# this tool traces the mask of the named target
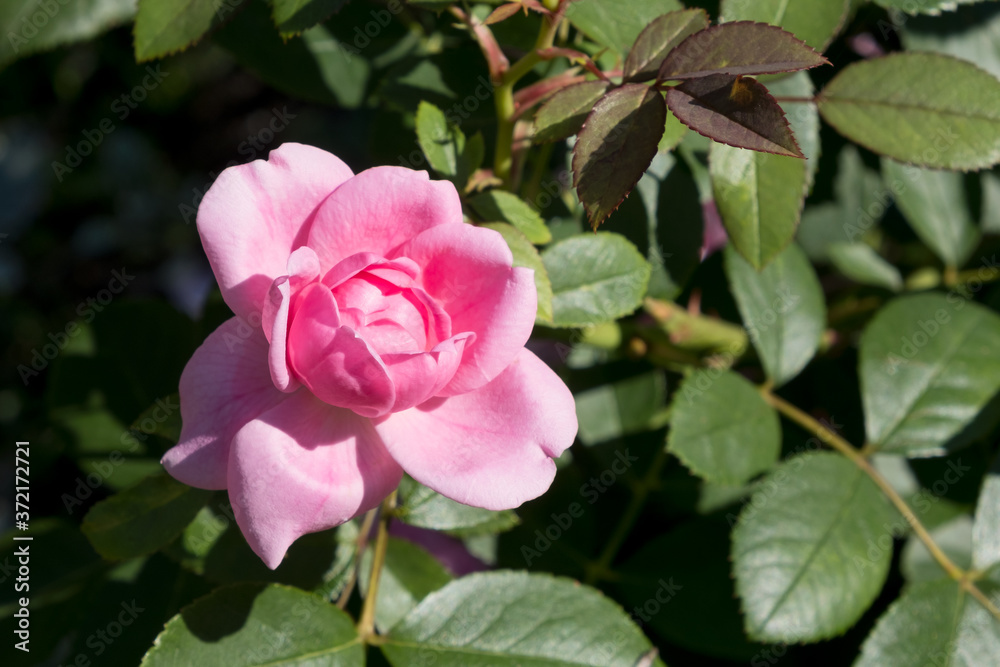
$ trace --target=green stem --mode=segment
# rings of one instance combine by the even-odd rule
[[[357,560],[355,565],[352,569],[348,581],[337,602],[336,606],[341,609],[345,609],[357,580],[361,558],[360,558],[366,547],[371,528],[378,513],[375,508],[366,513],[360,528],[356,541],[355,552]]]
[[[512,164],[512,151],[514,128],[513,118],[515,110],[513,95],[513,90],[516,83],[533,69],[542,59],[538,54],[539,50],[550,48],[553,44],[558,26],[559,20],[553,20],[549,17],[544,17],[542,26],[535,44],[531,50],[512,65],[504,74],[494,93],[495,106],[498,120],[494,167],[494,175],[502,180],[509,190]]]
[[[597,561],[588,567],[585,582],[589,585],[593,585],[599,580],[613,578],[610,567],[641,512],[650,493],[658,487],[660,474],[667,459],[667,452],[665,447],[660,447],[657,451],[656,455],[642,479],[635,485],[630,502],[621,516],[614,532],[606,544]]]
[[[859,451],[843,438],[794,405],[767,390],[762,388],[761,393],[765,400],[783,415],[817,437],[823,442],[850,460],[866,474],[870,477],[907,521],[917,536],[944,571],[965,590],[974,597],[994,616],[1000,621],[1000,611],[974,583],[974,577],[955,564],[942,550],[905,501],[884,477],[876,470],[862,453],[870,449]]]
[[[374,548],[373,560],[369,584],[358,625],[358,632],[362,641],[368,642],[370,638],[375,637],[375,611],[381,573],[385,563],[388,541],[388,525],[396,504],[397,491],[393,491],[383,502],[380,513],[378,531]]]

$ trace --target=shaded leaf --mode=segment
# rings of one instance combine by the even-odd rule
[[[896,53],[884,57],[856,62],[843,69],[818,95],[817,104],[824,119],[847,138],[869,149],[902,162],[938,169],[979,169],[1000,162],[1000,81],[973,64],[943,55],[927,53]]]
[[[81,529],[99,554],[110,560],[124,559],[148,554],[168,544],[176,538],[195,517],[211,496],[212,492],[187,486],[175,480],[164,472],[142,481],[137,485],[94,505],[85,517]]]
[[[685,9],[678,0],[630,0],[627,11],[622,11],[621,0],[587,0],[578,2],[572,2],[567,9],[567,17],[571,23],[602,46],[608,47],[623,56],[627,53],[642,30],[658,17],[668,12]]]
[[[343,611],[310,593],[289,587],[275,584],[244,583],[221,588],[198,600],[168,621],[141,663],[143,667],[188,667],[192,665],[226,665],[234,667],[300,665],[307,663],[335,667],[360,667],[365,664],[364,649],[350,617]]]
[[[505,222],[512,225],[525,235],[532,244],[548,244],[552,239],[552,235],[539,213],[527,203],[514,194],[500,190],[491,190],[471,197],[468,201],[470,205],[484,222]]]
[[[934,664],[943,667],[976,667],[993,663],[1000,652],[1000,623],[977,601],[969,596],[955,580],[945,579],[940,581],[917,583],[907,588],[902,595],[879,619],[872,632],[865,641],[855,667],[910,667],[917,665]],[[995,599],[999,589],[993,582],[979,582],[980,586],[989,597]]]
[[[921,240],[939,256],[946,265],[957,268],[963,265],[970,255],[979,239],[979,231],[972,217],[966,196],[964,179],[961,173],[927,170],[905,165],[884,158],[882,165],[885,180],[903,185],[894,191],[895,202]]]
[[[115,26],[130,20],[136,14],[136,0],[75,0],[68,2],[63,0],[51,17],[38,2],[0,2],[0,26],[5,26],[0,44],[0,67],[19,58],[63,45],[90,39]],[[41,26],[34,22],[36,16],[45,17],[37,19]]]
[[[541,255],[552,282],[553,296],[553,320],[557,327],[584,327],[610,321],[631,313],[639,306],[647,288],[651,272],[649,264],[630,242],[618,234],[598,233],[570,237],[547,248]]]
[[[535,116],[533,140],[540,142],[560,140],[578,133],[588,115],[596,103],[605,93],[610,85],[608,82],[597,80],[577,83],[566,87],[556,93],[540,107]]]
[[[441,175],[451,180],[461,187],[467,182],[471,172],[469,165],[465,164],[463,159],[466,147],[466,138],[463,132],[455,125],[448,122],[443,111],[429,102],[420,101],[416,115],[416,131],[419,143],[431,167]]]
[[[136,16],[134,32],[134,48],[136,60],[140,62],[163,57],[182,50],[198,41],[208,32],[234,16],[238,5],[230,0],[190,0],[180,3],[169,0],[140,0]]]
[[[824,57],[792,34],[775,26],[751,21],[737,21],[713,26],[690,36],[673,49],[663,62],[658,75],[658,80],[687,79],[723,74],[732,75],[767,74],[796,71],[829,63]]]
[[[627,435],[651,429],[653,416],[665,405],[666,385],[662,371],[652,371],[574,394],[579,426],[579,437],[583,444],[589,446]]]
[[[931,51],[950,55],[972,63],[1000,78],[1000,4],[983,2],[975,6],[961,7],[938,16],[924,16],[911,18],[902,25],[900,36],[907,51]]]
[[[926,14],[937,15],[942,13],[942,11],[953,11],[956,5],[971,4],[984,1],[982,0],[873,0],[874,3],[883,7],[890,9],[900,10],[910,14]]]
[[[749,337],[757,351],[768,377],[776,386],[780,386],[796,376],[810,361],[818,348],[826,323],[825,301],[823,292],[813,267],[801,249],[793,243],[784,249],[770,264],[758,272],[738,254],[728,247],[725,252],[725,267],[731,290],[738,306]]]
[[[439,667],[466,667],[477,662],[487,664],[516,664],[523,667],[566,666],[634,667],[652,649],[652,645],[619,606],[595,590],[568,579],[523,572],[500,571],[466,576],[429,595],[386,636],[380,647],[393,666],[404,667],[430,662]],[[663,663],[656,659],[651,665],[663,667]]]
[[[513,266],[529,268],[534,271],[534,279],[537,295],[537,321],[543,324],[551,324],[553,315],[552,297],[552,287],[547,271],[537,250],[528,238],[521,232],[507,223],[485,223],[480,226],[492,229],[500,233],[504,238],[513,255]]]
[[[702,9],[689,9],[669,13],[659,17],[651,23],[641,32],[630,50],[623,69],[624,81],[641,82],[656,78],[662,62],[668,53],[688,36],[709,26],[709,15]]]
[[[793,34],[813,48],[822,51],[834,38],[846,19],[851,5],[851,0],[746,0],[723,0],[720,10],[722,21],[752,20],[778,26]]]
[[[903,286],[903,279],[898,269],[877,253],[875,249],[864,243],[856,243],[838,242],[830,245],[828,251],[830,261],[846,276],[857,283],[879,287],[899,292]]]
[[[1000,347],[1000,315],[953,293],[947,296],[940,294],[923,294],[897,298],[877,313],[863,334],[860,345],[859,367],[868,443],[877,450],[914,456],[945,454],[945,444],[971,422],[1000,388],[1000,357],[995,353]]]
[[[324,21],[346,4],[347,0],[272,0],[272,18],[279,31],[286,36],[298,34]]]
[[[688,376],[675,396],[671,412],[671,426],[667,441],[667,449],[679,458],[693,473],[709,481],[724,484],[741,484],[773,466],[779,457],[781,446],[781,429],[776,411],[766,403],[754,386],[742,376],[730,371],[700,370]]]
[[[718,142],[741,148],[803,158],[781,107],[769,93],[766,87],[753,79],[726,75],[712,75],[686,81],[667,91],[666,99],[671,111],[690,128]]]
[[[991,466],[984,479],[977,503],[972,537],[973,557],[972,565],[978,570],[985,570],[1000,563],[1000,458],[996,458]]]
[[[737,591],[743,602],[746,632],[757,641],[801,642],[819,640],[839,635],[855,623],[876,598],[887,576],[892,555],[891,549],[869,553],[870,542],[878,539],[884,530],[883,525],[897,517],[875,484],[851,462],[837,454],[822,452],[792,457],[758,486],[766,490],[763,504],[747,504],[733,533],[732,556]]]
[[[519,524],[518,516],[512,510],[494,511],[465,505],[449,499],[405,476],[399,487],[399,500],[394,516],[405,523],[422,528],[445,531],[458,536],[466,536],[504,532]]]
[[[662,95],[654,89],[640,84],[626,84],[605,95],[595,106],[587,118],[574,147],[572,166],[577,191],[592,226],[595,230],[620,204],[639,180],[656,154],[658,143],[664,132],[667,110]]]

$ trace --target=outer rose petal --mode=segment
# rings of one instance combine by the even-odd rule
[[[271,286],[263,308],[263,330],[270,344],[268,358],[271,376],[275,386],[283,392],[289,393],[298,389],[301,385],[297,379],[293,377],[287,361],[287,345],[288,323],[291,307],[292,295],[305,285],[315,280],[319,275],[319,264],[315,252],[304,246],[295,250],[289,258],[287,269],[287,275],[277,278]]]
[[[245,424],[284,400],[288,395],[277,390],[272,383],[267,361],[268,344],[261,330],[233,317],[215,330],[196,351],[185,367],[180,380],[180,407],[183,424],[179,442],[164,455],[161,462],[172,476],[190,486],[208,489],[227,489],[227,471],[231,439]]]
[[[555,476],[555,465],[553,460],[572,444],[577,431],[577,422],[572,394],[558,376],[531,352],[523,349],[517,359],[497,378],[479,390],[447,399],[437,398],[410,410],[394,413],[376,425],[388,451],[407,473],[421,483],[458,502],[494,510],[513,508],[544,493]]]
[[[237,315],[249,321],[256,321],[273,280],[285,274],[286,264],[293,249],[304,244],[314,209],[338,186],[352,177],[352,171],[337,157],[320,149],[295,143],[286,143],[270,153],[268,161],[260,160],[224,170],[206,194],[198,209],[197,223],[202,242],[226,302]]]
[[[367,252],[388,258],[390,251],[422,231],[443,224],[464,225],[458,192],[450,182],[429,180],[429,174],[398,167],[374,167],[356,175],[342,186],[318,208],[310,231],[307,245],[317,252],[324,270],[328,270],[344,259],[357,253]]]
[[[393,255],[410,257],[422,268],[422,282],[425,289],[451,317],[451,329],[454,334],[470,331],[476,333],[476,341],[466,348],[461,366],[440,395],[452,396],[482,387],[496,377],[514,360],[529,338],[537,312],[537,295],[532,269],[512,268],[512,255],[501,235],[495,231],[464,224],[460,226],[439,226],[423,233],[398,249]]]
[[[244,427],[234,437],[229,467],[230,495],[236,520],[252,549],[272,570],[279,565],[288,547],[301,535],[336,526],[378,505],[400,483],[402,471],[385,449],[370,420],[344,409],[329,406],[305,391],[300,391]]]

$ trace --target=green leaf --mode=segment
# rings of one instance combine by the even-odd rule
[[[168,621],[142,662],[142,667],[188,667],[192,665],[224,665],[235,667],[266,665],[276,667],[308,664],[329,667],[360,667],[365,664],[364,649],[350,617],[343,611],[310,593],[282,585],[247,583],[220,588],[189,606]]]
[[[882,535],[884,523],[892,522],[896,516],[875,484],[848,459],[833,453],[811,453],[789,459],[759,485],[765,501],[746,506],[733,533],[732,554],[737,591],[743,602],[746,631],[751,638],[760,641],[802,642],[815,641],[839,635],[853,625],[876,598],[887,576],[892,554],[891,550],[880,550],[869,559],[869,543]]]
[[[918,583],[907,588],[902,595],[879,619],[872,632],[865,641],[855,667],[912,667],[916,665],[934,664],[943,667],[974,667],[992,664],[1000,651],[1000,625],[980,603],[970,597],[955,580],[947,579],[931,582]],[[978,583],[988,596],[995,599],[998,588],[996,584],[982,581]]]
[[[666,385],[662,372],[653,371],[603,385],[574,395],[579,425],[579,436],[584,445],[590,446],[616,438],[651,429],[653,416],[665,405]]]
[[[453,579],[440,563],[425,550],[406,540],[389,537],[385,562],[381,573],[375,611],[375,621],[380,632],[387,632],[423,600],[427,595],[449,583]],[[373,552],[369,548],[361,562],[360,586],[363,596],[368,594]]]
[[[839,242],[830,245],[828,251],[830,260],[845,276],[858,283],[879,287],[898,292],[903,288],[903,279],[898,269],[877,253],[875,249],[864,243],[855,243]]]
[[[139,0],[134,32],[134,48],[136,60],[140,62],[167,56],[182,50],[198,41],[208,32],[235,15],[237,5],[230,0],[187,0],[181,3],[170,0]]]
[[[870,322],[861,339],[859,368],[868,442],[878,450],[912,456],[938,455],[946,452],[946,443],[972,421],[1000,388],[1000,358],[995,354],[1000,347],[1000,315],[953,293],[948,295],[926,294],[900,297],[881,310]]]
[[[552,282],[553,296],[553,319],[556,327],[585,327],[617,319],[631,313],[640,305],[648,284],[651,270],[649,264],[629,241],[620,235],[609,233],[598,233],[571,237],[548,247],[541,255]]]
[[[654,79],[659,71],[661,63],[669,52],[688,36],[709,26],[709,15],[702,9],[687,9],[668,13],[656,19],[641,32],[629,52],[624,66],[623,77],[625,81],[640,82]]]
[[[175,539],[194,518],[211,496],[210,491],[188,487],[163,473],[146,479],[138,485],[94,505],[85,517],[81,529],[99,554],[110,560],[125,559],[148,554],[168,544]]]
[[[605,93],[610,85],[607,81],[596,80],[582,82],[568,86],[560,90],[542,104],[535,115],[533,141],[540,142],[561,140],[578,133],[595,104]]]
[[[651,644],[620,607],[596,591],[572,580],[522,572],[498,571],[467,576],[428,596],[387,635],[380,647],[392,665],[400,667],[433,662],[436,667],[467,667],[472,664],[515,665],[522,667],[592,666],[611,667],[635,667],[653,649]],[[663,667],[663,662],[656,660],[651,664]]]
[[[553,301],[552,288],[548,273],[538,251],[531,242],[521,231],[506,223],[485,223],[480,226],[498,231],[504,238],[512,252],[514,266],[529,268],[534,271],[534,279],[537,295],[537,321],[544,324],[551,324],[553,317]]]
[[[603,46],[609,47],[622,56],[628,53],[641,31],[658,17],[668,12],[685,9],[678,0],[631,0],[627,11],[622,11],[621,0],[580,0],[570,4],[567,11],[567,17],[572,24]]]
[[[972,217],[966,197],[964,179],[961,173],[926,170],[901,164],[884,158],[882,165],[885,180],[905,184],[894,193],[896,203],[921,240],[937,254],[948,267],[961,267],[969,257],[979,239],[979,232]]]
[[[795,158],[769,155],[712,143],[709,164],[716,204],[721,218],[734,248],[757,269],[762,269],[786,247],[794,235],[804,197],[805,173],[804,162]]]
[[[521,522],[512,510],[493,511],[465,505],[449,499],[405,476],[399,487],[399,501],[394,516],[405,523],[422,528],[444,531],[462,537],[503,532],[512,528]]]
[[[942,525],[930,530],[931,537],[946,555],[960,568],[967,569],[972,566],[972,540],[973,528],[972,521],[968,515],[963,514]],[[923,542],[914,535],[910,535],[901,553],[900,569],[908,583],[937,580],[950,577],[929,552]],[[879,548],[888,542],[890,550],[892,536],[887,533]]]
[[[465,147],[466,137],[456,125],[448,123],[443,111],[429,102],[420,101],[416,115],[416,131],[419,143],[431,167],[441,175],[461,185],[468,181],[469,171],[462,168],[461,159]]]
[[[751,78],[745,78],[722,74],[702,77],[685,81],[667,91],[666,100],[671,112],[688,127],[713,140],[730,146],[800,158],[804,157],[797,144],[781,107],[764,85]]]
[[[985,476],[977,503],[972,539],[973,555],[973,567],[978,570],[984,571],[1000,562],[1000,458],[996,458]]]
[[[0,2],[0,26],[5,26],[0,44],[0,69],[8,63],[31,54],[55,48],[61,45],[88,40],[115,26],[130,20],[136,12],[136,0],[64,0],[58,4],[46,5],[36,2]]]
[[[844,136],[869,149],[899,161],[932,168],[966,170],[987,167],[1000,161],[1000,81],[972,64],[943,55],[926,53],[896,53],[885,57],[856,62],[843,69],[819,94],[817,101],[821,116]]]
[[[716,25],[690,36],[670,52],[660,68],[658,80],[686,79],[724,74],[731,76],[769,74],[802,70],[829,63],[824,57],[792,34],[775,26],[749,21],[739,21]]]
[[[279,31],[285,36],[291,36],[302,32],[324,21],[343,6],[348,0],[272,0],[272,18]]]
[[[723,0],[720,11],[723,21],[734,21],[745,20],[756,21],[778,26],[791,33],[818,51],[823,51],[830,43],[842,27],[850,9],[851,0]]]
[[[911,14],[926,14],[937,15],[943,11],[950,11],[954,9],[956,5],[979,3],[984,0],[872,0],[876,4],[886,8],[898,10]]]
[[[662,95],[655,89],[639,84],[626,84],[606,94],[593,108],[579,134],[573,153],[572,167],[576,189],[592,226],[595,230],[620,204],[637,183],[656,154],[658,142],[664,133],[667,109]]]
[[[900,36],[907,51],[931,51],[953,56],[977,65],[995,76],[1000,78],[1000,7],[995,3],[981,3],[974,6],[961,7],[938,16],[924,16],[910,18],[903,23]]]
[[[679,458],[692,472],[709,481],[724,484],[741,484],[773,466],[778,459],[781,447],[781,430],[777,412],[766,403],[754,386],[742,376],[729,371],[699,370],[688,376],[675,396],[671,413],[671,426],[667,441],[667,449]]]
[[[809,363],[818,348],[826,324],[825,301],[819,281],[808,259],[798,246],[791,244],[764,269],[758,272],[732,249],[726,248],[725,264],[731,290],[738,306],[747,332],[758,353],[766,373],[776,386],[780,386],[796,376]]]
[[[182,426],[179,402],[179,394],[175,393],[162,399],[159,399],[136,418],[129,429],[134,433],[148,435],[157,435],[173,443],[178,442]]]
[[[546,244],[552,240],[552,236],[544,221],[537,211],[516,195],[502,190],[490,190],[470,198],[468,202],[484,222],[505,222],[512,225],[525,235],[532,244]]]

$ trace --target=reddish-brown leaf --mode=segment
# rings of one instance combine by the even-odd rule
[[[625,81],[640,82],[654,79],[665,56],[688,36],[709,27],[708,13],[701,9],[688,9],[668,13],[657,18],[641,32],[630,50],[623,69]]]
[[[662,96],[656,89],[631,82],[609,92],[595,105],[579,134],[574,150],[572,165],[577,192],[592,226],[595,230],[620,204],[635,186],[656,154],[658,142],[663,134],[666,120],[666,106]]]
[[[676,117],[692,129],[720,143],[758,151],[803,158],[781,107],[762,84],[751,78],[719,74],[685,81],[681,84],[668,90],[666,96],[667,104]]]
[[[827,59],[790,33],[772,25],[748,21],[738,21],[717,25],[690,35],[667,55],[659,71],[658,80],[689,79],[721,74],[738,75],[765,74],[796,71],[830,63]]]

